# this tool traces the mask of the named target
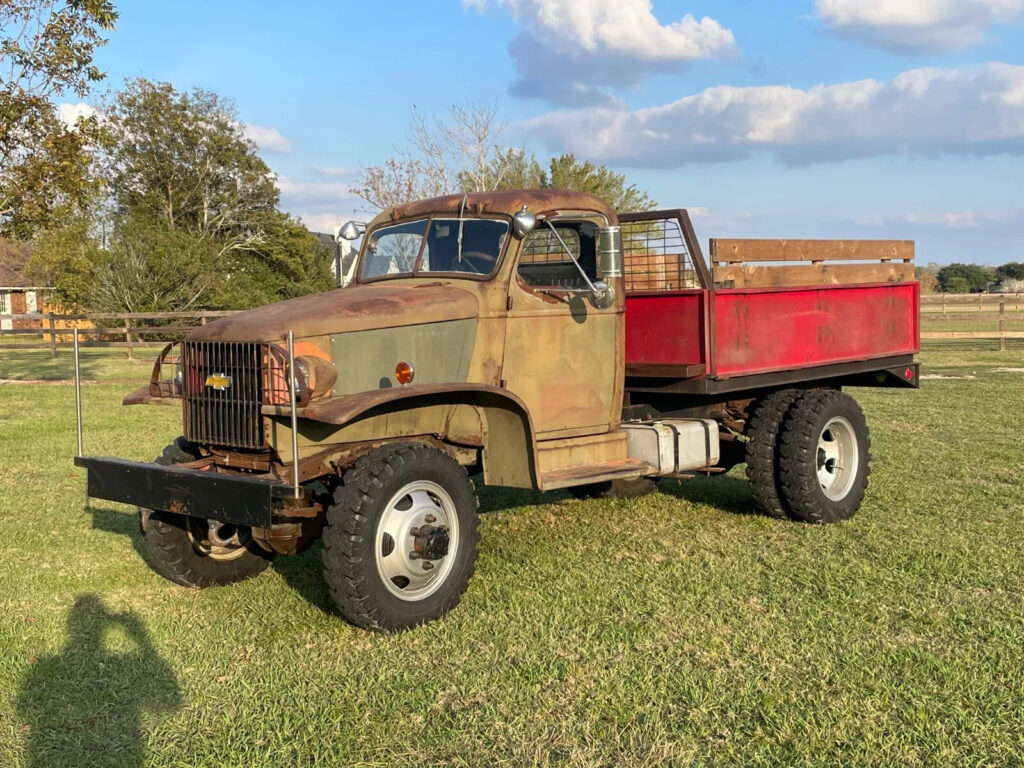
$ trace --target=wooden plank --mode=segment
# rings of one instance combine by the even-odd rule
[[[748,288],[790,287],[866,283],[905,282],[914,280],[914,270],[912,264],[827,264],[771,267],[745,266],[717,267],[713,269],[713,280],[718,287]]]
[[[1024,339],[1024,331],[960,331],[956,332],[921,332],[921,339],[998,339],[1002,338],[1013,339]]]
[[[793,240],[781,239],[771,240],[749,239],[711,239],[711,262],[719,263],[854,260],[877,260],[910,262],[914,259],[915,247],[914,241],[884,240]]]

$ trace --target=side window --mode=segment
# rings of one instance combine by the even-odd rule
[[[591,281],[596,281],[596,226],[589,222],[553,222],[557,235],[543,222],[524,239],[518,266],[518,274],[522,281],[531,287],[581,289],[586,287],[586,283],[559,238],[563,241]]]
[[[625,288],[627,292],[677,290],[701,288],[699,276],[688,250],[677,218],[670,217],[662,219],[656,219],[621,223],[624,258]]]

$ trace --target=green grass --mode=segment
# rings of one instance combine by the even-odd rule
[[[723,477],[662,486],[662,493],[637,501],[578,502],[565,496],[485,490],[478,572],[459,609],[442,621],[390,638],[353,630],[333,614],[319,572],[319,550],[280,560],[258,579],[229,587],[190,592],[160,579],[142,562],[135,518],[128,509],[98,501],[84,506],[82,474],[71,466],[74,438],[73,388],[66,385],[0,384],[0,766],[373,766],[668,765],[839,766],[1014,765],[1024,761],[1024,408],[1024,375],[996,368],[1024,368],[1024,353],[944,349],[922,355],[926,374],[963,377],[928,380],[921,391],[855,390],[872,428],[874,463],[868,498],[854,521],[826,528],[779,523],[748,514],[749,498],[740,468]],[[148,365],[89,350],[84,391],[87,452],[148,460],[179,431],[177,409],[118,406],[129,379],[146,380]],[[47,351],[0,351],[0,379],[66,378],[70,357],[65,351],[55,364]]]

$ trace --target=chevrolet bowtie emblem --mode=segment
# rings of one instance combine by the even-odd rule
[[[210,375],[206,378],[205,385],[215,390],[224,391],[231,385],[231,377],[224,374],[219,373]]]

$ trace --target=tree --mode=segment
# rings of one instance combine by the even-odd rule
[[[650,210],[656,205],[646,193],[640,190],[634,185],[627,185],[625,175],[617,173],[604,166],[598,166],[588,161],[581,162],[572,154],[563,154],[552,159],[545,185],[552,188],[588,192],[601,198],[610,204],[616,211],[624,213]]]
[[[80,120],[77,126],[65,126],[58,117],[52,99],[69,92],[83,98],[93,84],[105,76],[91,63],[95,49],[106,42],[101,33],[112,29],[118,15],[107,0],[5,0],[0,3],[0,137],[0,235],[27,238],[80,208],[95,194],[99,182],[90,172],[91,153],[98,138],[99,125],[93,117]]]
[[[279,195],[274,176],[244,133],[231,102],[204,90],[180,93],[168,84],[133,79],[104,105],[105,139],[101,165],[107,184],[107,198],[102,206],[93,206],[93,218],[85,225],[78,221],[45,239],[30,268],[57,287],[59,299],[73,306],[103,311],[169,311],[195,309],[244,308],[331,287],[330,256],[317,238],[278,208]],[[61,260],[60,250],[77,242],[80,258]],[[107,233],[101,244],[95,234],[101,229]]]
[[[1011,262],[996,268],[996,275],[999,280],[1004,282],[1008,280],[1024,280],[1024,263],[1018,262]]]
[[[104,164],[113,203],[118,214],[163,221],[169,228],[188,232],[203,240],[215,239],[219,245],[218,254],[255,247],[266,241],[265,221],[277,209],[279,195],[272,172],[256,151],[254,144],[246,138],[232,103],[213,93],[199,89],[180,94],[169,84],[133,79],[106,106],[108,145]]]
[[[570,153],[551,158],[546,170],[534,155],[521,148],[500,146],[498,140],[506,128],[498,120],[495,104],[471,104],[450,106],[448,122],[429,122],[415,109],[407,138],[409,149],[379,165],[368,167],[361,172],[352,191],[368,203],[376,211],[414,200],[445,194],[503,189],[538,188],[558,188],[592,193],[600,197],[621,212],[648,210],[655,205],[646,193],[627,183],[624,175],[587,161],[580,161]]]
[[[942,291],[950,293],[965,292],[982,292],[986,290],[993,279],[992,270],[978,265],[955,263],[942,267],[938,272],[937,277]],[[954,278],[962,278],[967,285],[967,290],[960,290],[964,284],[959,281],[953,282]]]
[[[959,275],[955,275],[948,278],[944,286],[944,293],[962,294],[971,292],[971,288],[970,283],[966,277]]]

